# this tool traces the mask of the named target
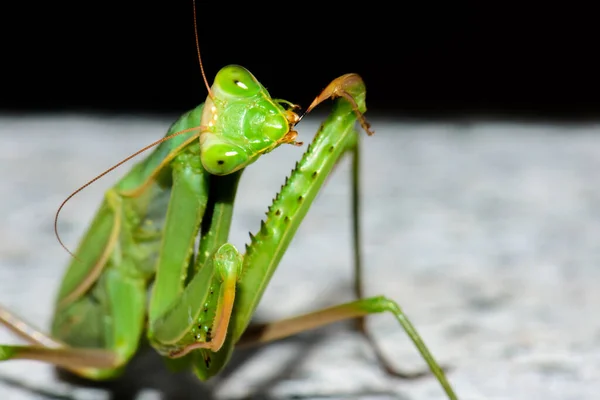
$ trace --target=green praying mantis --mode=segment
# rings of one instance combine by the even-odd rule
[[[374,134],[365,118],[365,86],[359,74],[347,74],[333,80],[309,106],[304,115],[327,99],[335,99],[332,111],[270,205],[265,218],[242,254],[228,240],[237,186],[244,169],[282,144],[300,145],[294,127],[303,118],[295,111],[300,107],[286,100],[274,99],[249,71],[238,65],[226,66],[217,73],[213,85],[209,86],[200,60],[201,71],[208,90],[206,101],[182,116],[171,126],[165,137],[124,160],[119,165],[155,145],[149,156],[137,164],[108,191],[71,261],[58,293],[50,336],[43,333],[0,306],[0,322],[28,341],[31,345],[0,345],[0,360],[29,359],[53,364],[88,379],[101,380],[117,377],[136,352],[144,334],[153,348],[174,368],[191,368],[203,382],[219,373],[227,363],[235,346],[265,343],[342,320],[357,319],[359,328],[368,337],[362,320],[368,314],[388,312],[395,317],[413,342],[450,399],[458,399],[444,373],[406,316],[395,302],[383,296],[362,298],[359,223],[359,133],[356,129],[357,122],[368,135]],[[353,156],[353,226],[357,300],[299,316],[254,327],[248,324],[277,266],[328,175],[345,153]],[[386,370],[393,372],[380,353],[376,352]]]

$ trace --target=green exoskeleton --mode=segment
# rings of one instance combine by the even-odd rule
[[[28,346],[0,345],[0,360],[23,359],[37,360],[55,364],[83,377],[98,380],[117,377],[136,351],[144,333],[153,348],[177,366],[190,365],[201,380],[206,380],[221,371],[229,359],[235,345],[263,343],[345,319],[360,319],[371,313],[390,312],[407,332],[451,400],[457,398],[441,369],[407,318],[396,303],[384,297],[365,298],[247,330],[251,318],[269,281],[325,179],[344,154],[354,155],[353,199],[357,294],[361,293],[358,212],[358,133],[355,128],[357,121],[368,134],[372,134],[365,118],[365,87],[359,75],[347,74],[332,81],[308,108],[307,113],[324,100],[335,98],[333,110],[271,204],[259,230],[253,235],[243,254],[227,242],[237,186],[243,169],[282,144],[297,144],[294,126],[301,119],[292,103],[274,99],[252,74],[241,66],[230,65],[218,71],[205,102],[182,116],[170,128],[165,138],[147,158],[135,165],[105,196],[65,275],[60,288],[50,336],[40,332],[0,306],[0,321],[32,344]]]

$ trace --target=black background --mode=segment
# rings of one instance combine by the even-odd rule
[[[526,118],[596,118],[599,114],[597,43],[600,37],[594,11],[559,5],[524,6],[507,4],[447,2],[329,3],[292,3],[287,4],[211,2],[198,1],[199,36],[204,64],[210,82],[220,67],[233,62],[249,68],[274,96],[305,106],[333,78],[347,72],[359,72],[367,83],[369,112],[405,118],[423,118],[486,115]],[[196,56],[191,0],[163,2],[92,2],[36,5],[22,2],[22,10],[5,9],[3,13],[10,21],[4,25],[4,79],[0,108],[4,112],[43,111],[48,112],[67,111],[133,113],[180,113],[203,101],[206,95]]]

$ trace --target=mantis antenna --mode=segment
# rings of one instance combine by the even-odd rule
[[[59,214],[69,200],[70,200],[77,194],[95,182],[133,158],[155,146],[182,134],[189,133],[189,132],[202,129],[204,127],[200,126],[183,130],[162,138],[146,146],[123,159],[84,184],[74,191],[62,201],[56,212],[54,220],[54,229],[55,235],[59,243],[73,258],[78,259],[66,246],[61,239],[58,230],[58,224]]]
[[[198,28],[197,24],[196,9],[196,0],[193,0],[193,12],[194,30],[196,45],[197,52],[201,73],[210,98],[214,101],[213,94],[207,79],[205,73],[202,61],[199,42]]]
[[[195,127],[180,131],[166,137],[164,137],[148,145],[128,156],[119,162],[98,175],[74,191],[62,201],[55,214],[54,223],[54,232],[57,239],[62,248],[73,258],[78,259],[63,242],[58,231],[58,221],[60,213],[68,201],[69,201],[77,194],[95,182],[133,158],[153,147],[176,136],[196,130],[202,129],[202,127]],[[212,91],[206,77],[202,61],[199,42],[198,29],[196,13],[196,1],[193,0],[193,17],[196,46],[201,73],[210,98],[214,100]]]

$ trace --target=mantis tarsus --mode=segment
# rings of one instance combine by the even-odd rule
[[[232,245],[227,243],[237,185],[245,167],[282,144],[297,144],[295,126],[302,118],[294,111],[299,107],[285,100],[274,99],[250,72],[240,66],[229,65],[218,72],[205,102],[179,118],[150,156],[137,164],[112,188],[108,191],[91,225],[79,246],[63,280],[57,300],[51,335],[45,335],[0,306],[0,321],[32,344],[28,346],[0,345],[0,360],[22,359],[39,360],[57,365],[85,378],[100,380],[118,376],[137,350],[142,334],[146,333],[151,346],[175,367],[191,366],[200,380],[206,380],[219,372],[229,360],[235,345],[265,343],[341,320],[363,318],[370,313],[391,312],[415,344],[450,399],[457,399],[443,372],[407,318],[395,302],[384,297],[361,298],[358,184],[358,133],[355,129],[357,120],[369,136],[373,133],[363,115],[366,110],[364,83],[358,74],[346,74],[332,81],[307,109],[306,113],[328,98],[335,99],[333,110],[271,204],[258,232],[251,239],[243,255]],[[251,318],[273,273],[324,181],[338,161],[346,153],[353,155],[353,205],[357,300],[293,318],[266,324],[257,329],[247,329]],[[381,363],[389,370],[385,361],[377,351]],[[199,247],[193,250],[198,237]]]

